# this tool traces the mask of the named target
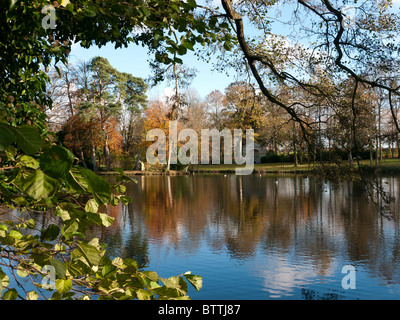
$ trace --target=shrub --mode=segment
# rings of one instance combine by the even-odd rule
[[[188,273],[168,278],[160,278],[156,272],[139,270],[137,262],[131,258],[124,259],[117,257],[111,260],[106,254],[104,247],[97,238],[87,239],[85,234],[93,224],[108,228],[115,219],[100,211],[107,205],[127,204],[132,200],[124,194],[126,189],[123,183],[130,179],[119,169],[115,184],[111,184],[90,170],[74,164],[75,158],[69,150],[59,145],[53,145],[42,138],[36,128],[29,126],[13,127],[0,121],[0,155],[3,167],[0,171],[0,201],[2,205],[21,212],[54,213],[58,221],[38,228],[34,219],[27,219],[15,212],[13,221],[0,222],[0,266],[6,266],[8,274],[0,268],[0,296],[6,300],[47,298],[54,299],[143,299],[187,299],[187,281],[198,290],[202,287],[202,277]],[[34,284],[33,290],[26,292],[24,286],[19,292],[11,285],[10,276],[14,277],[16,287],[21,287],[24,282],[19,278],[28,278]],[[47,285],[48,269],[53,269],[53,284]],[[20,296],[24,290],[27,296]]]

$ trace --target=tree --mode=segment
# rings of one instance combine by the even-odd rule
[[[70,117],[75,115],[79,97],[77,90],[78,74],[76,69],[73,65],[69,63],[51,71],[49,75],[50,81],[48,85],[48,95],[51,99],[52,103],[52,109],[47,110],[48,122],[55,131]]]
[[[87,167],[87,162],[91,163],[91,167],[94,171],[98,171],[97,162],[97,148],[104,148],[105,142],[102,134],[102,130],[100,126],[100,122],[98,118],[87,118],[79,112],[76,116],[70,117],[66,123],[65,122],[60,133],[64,145],[75,154],[78,155],[84,167]],[[112,118],[104,124],[104,130],[107,132],[110,150],[114,155],[118,155],[122,153],[122,137],[118,129],[118,124],[115,119]]]
[[[109,140],[109,132],[107,128],[112,120],[120,117],[122,106],[121,102],[123,95],[124,86],[123,82],[127,80],[114,68],[109,63],[107,59],[100,57],[94,57],[89,63],[88,67],[90,72],[89,77],[90,84],[88,90],[84,93],[87,97],[86,102],[81,104],[79,108],[82,112],[92,119],[94,118],[99,121],[101,134],[104,142],[104,148],[103,146],[106,171],[111,169],[111,162]]]
[[[161,100],[150,100],[145,113],[144,126],[146,136],[150,130],[155,129],[159,129],[163,131],[168,138],[170,134],[169,130],[170,114],[171,107]],[[170,147],[169,143],[166,143],[166,151],[170,154]],[[145,144],[147,148],[151,143],[146,141]],[[159,164],[163,165],[166,163],[161,163]]]
[[[215,17],[211,20],[195,17],[194,12],[197,6],[195,1],[136,1],[124,2],[112,0],[95,1],[91,0],[64,1],[65,7],[54,0],[52,4],[57,18],[57,28],[49,30],[42,27],[43,16],[40,12],[48,2],[44,0],[25,2],[8,0],[0,2],[0,139],[1,169],[0,174],[1,204],[22,211],[43,213],[43,210],[53,210],[61,222],[46,226],[41,230],[35,230],[35,220],[17,217],[15,222],[0,223],[0,264],[7,267],[15,278],[27,276],[40,288],[25,293],[10,287],[9,275],[0,270],[0,291],[3,299],[37,299],[42,291],[40,280],[47,275],[45,267],[53,267],[55,271],[55,288],[44,298],[61,299],[89,299],[95,295],[102,299],[142,299],[169,298],[186,299],[187,287],[185,280],[200,290],[202,283],[201,277],[187,273],[179,277],[161,278],[154,272],[138,270],[136,262],[131,259],[109,259],[97,239],[86,239],[85,232],[93,223],[106,227],[112,223],[112,218],[98,211],[101,205],[115,205],[120,202],[127,203],[130,199],[123,194],[124,187],[118,184],[112,185],[86,168],[74,165],[74,157],[70,151],[59,145],[52,145],[49,140],[45,109],[52,106],[51,100],[46,91],[46,85],[49,79],[42,68],[47,69],[54,61],[66,63],[73,41],[85,47],[114,43],[117,48],[132,42],[147,44],[159,63],[181,62],[177,55],[183,54],[197,43],[203,44],[218,40],[217,34],[221,29]],[[98,70],[97,89],[101,88],[105,63],[99,59],[90,66]],[[172,42],[165,30],[173,27],[182,34],[180,43]],[[99,105],[109,97],[101,95],[93,97]],[[89,98],[81,106],[91,108]],[[120,182],[127,177],[121,173]],[[102,120],[108,118],[106,113]]]
[[[399,25],[399,15],[389,12],[390,2],[376,3],[367,1],[360,4],[360,14],[355,21],[355,28],[347,28],[345,12],[340,9],[347,2],[332,3],[328,1],[312,3],[303,0],[295,1],[298,5],[293,13],[296,18],[291,26],[297,38],[302,34],[306,35],[316,41],[309,42],[307,50],[298,50],[282,63],[282,46],[267,45],[268,51],[265,50],[265,41],[271,34],[271,24],[273,17],[267,15],[271,12],[279,12],[278,6],[280,2],[268,2],[262,3],[258,1],[234,2],[227,0],[221,0],[222,8],[222,13],[212,10],[212,15],[217,15],[231,23],[233,33],[236,37],[239,51],[246,62],[246,68],[256,82],[262,94],[272,102],[287,112],[292,119],[297,121],[307,142],[311,144],[310,130],[312,127],[303,120],[296,110],[307,109],[313,107],[313,99],[306,102],[287,103],[275,95],[269,85],[273,83],[295,87],[300,91],[316,97],[328,97],[329,93],[325,91],[324,86],[309,82],[310,74],[318,74],[318,70],[324,69],[325,77],[334,79],[336,85],[345,78],[349,77],[353,79],[352,86],[353,93],[361,85],[373,88],[380,88],[392,96],[400,94],[399,88],[392,84],[393,75],[399,60],[395,57],[397,47],[392,40],[398,31]],[[387,61],[383,74],[377,79],[371,64],[377,61]],[[246,29],[245,20],[253,29]],[[389,103],[391,110],[393,105]]]
[[[205,101],[206,106],[208,114],[210,126],[219,129],[217,130],[222,130],[228,120],[229,113],[227,109],[227,103],[225,94],[224,94],[218,90],[214,90],[206,96]]]
[[[147,99],[146,92],[148,87],[142,78],[134,77],[132,75],[123,73],[123,76],[126,77],[125,83],[125,88],[122,88],[122,93],[125,94],[124,100],[122,105],[123,109],[120,119],[122,126],[121,130],[123,138],[123,148],[124,152],[129,153],[134,145],[139,143],[143,137],[143,113],[145,112],[147,105]]]
[[[90,61],[79,63],[77,67],[69,65],[68,69],[62,68],[61,75],[51,74],[55,81],[48,87],[57,108],[50,113],[51,119],[63,120],[59,125],[66,123],[68,118],[68,124],[63,126],[63,136],[67,138],[66,145],[72,148],[80,158],[85,166],[84,156],[87,157],[89,148],[91,153],[91,161],[93,168],[97,171],[97,149],[102,147],[106,169],[109,170],[111,165],[111,151],[121,153],[121,142],[125,153],[130,149],[134,138],[133,128],[135,117],[141,113],[145,107],[147,98],[145,94],[147,87],[143,79],[135,77],[128,73],[120,72],[111,66],[106,58],[96,57]],[[116,122],[121,122],[121,127],[116,126]],[[74,115],[79,115],[79,120]]]
[[[232,83],[225,89],[225,94],[227,103],[227,107],[230,111],[236,125],[243,129],[253,128],[257,132],[259,128],[259,122],[260,116],[262,112],[260,101],[260,96],[257,91],[255,87],[248,83],[240,81]]]
[[[181,90],[189,87],[192,81],[196,75],[197,70],[194,68],[190,68],[184,65],[174,62],[167,67],[164,71],[166,75],[165,74],[165,78],[169,83],[174,82],[174,94],[167,98],[167,102],[170,106],[167,116],[169,121],[178,121],[184,108],[186,103],[183,95],[182,94]],[[168,148],[167,171],[171,170],[170,169],[172,152],[173,149],[179,146],[173,146],[170,148]],[[175,40],[178,41],[175,33],[173,32],[175,36]]]

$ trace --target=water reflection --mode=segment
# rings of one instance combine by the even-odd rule
[[[253,175],[248,176],[222,175],[198,175],[194,176],[140,176],[137,183],[127,184],[127,191],[134,201],[128,205],[109,208],[109,214],[117,220],[109,229],[96,229],[93,234],[108,243],[111,254],[137,258],[140,266],[174,274],[190,270],[203,276],[205,281],[204,287],[194,298],[238,299],[291,298],[298,299],[389,298],[400,299],[399,244],[399,203],[397,199],[400,179],[396,177],[381,179],[379,183],[396,199],[390,204],[389,219],[379,215],[367,195],[367,189],[361,183],[345,182],[335,184],[312,177]],[[358,290],[345,291],[340,285],[342,277],[341,269],[344,264],[356,265]],[[376,200],[380,202],[383,198],[376,194]]]

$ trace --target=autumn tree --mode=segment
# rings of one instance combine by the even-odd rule
[[[140,123],[140,115],[146,106],[146,94],[147,86],[143,79],[124,72],[120,72],[111,66],[106,58],[96,57],[87,62],[81,62],[75,67],[71,66],[66,71],[62,70],[61,76],[54,76],[55,82],[50,86],[53,96],[60,95],[60,111],[71,116],[64,128],[64,137],[69,139],[66,143],[79,153],[81,159],[88,156],[88,150],[90,150],[90,157],[93,169],[97,170],[97,150],[101,147],[106,170],[111,168],[111,153],[119,154],[123,151],[128,153],[131,148],[136,134],[134,128],[138,126],[135,121]],[[77,127],[72,126],[73,122]],[[70,78],[74,80],[72,84]]]
[[[98,169],[97,164],[96,145],[100,144],[101,138],[99,135],[100,129],[97,121],[93,121],[85,119],[79,114],[72,116],[64,123],[60,132],[60,136],[64,145],[76,155],[78,155],[81,163],[86,169],[88,166],[88,158],[91,165],[90,167],[96,172]]]
[[[221,130],[225,127],[229,119],[229,111],[227,107],[227,100],[225,94],[218,90],[214,90],[205,97],[205,102],[208,115],[208,121],[211,127]]]
[[[227,0],[221,0],[221,12],[215,8],[209,13],[230,23],[237,42],[233,52],[238,54],[237,60],[244,59],[246,71],[257,84],[259,90],[265,97],[288,113],[291,119],[298,123],[307,143],[312,144],[314,137],[315,129],[319,130],[319,126],[307,121],[301,116],[301,112],[314,107],[314,99],[290,102],[280,99],[273,91],[274,86],[282,86],[295,87],[302,96],[328,97],[333,91],[325,91],[325,85],[317,81],[310,84],[310,80],[320,69],[326,73],[325,78],[331,78],[335,86],[347,78],[352,78],[351,87],[354,94],[360,86],[379,88],[386,92],[389,110],[394,108],[390,98],[400,94],[398,86],[393,85],[393,76],[398,65],[398,57],[394,54],[398,48],[394,40],[399,30],[399,15],[391,11],[391,1],[364,2],[356,4],[356,15],[350,23],[343,6],[348,3],[344,1],[335,2],[325,1],[310,2],[301,0],[290,2],[294,5],[291,13],[292,19],[285,23],[288,41],[285,45],[282,41],[269,43],[275,34],[277,39],[281,36],[273,32],[272,23],[281,12],[279,7],[282,2],[264,2],[256,1],[234,2]],[[311,40],[305,44],[300,44],[298,40],[301,36],[307,37]],[[351,113],[353,104],[348,104],[346,109]],[[376,66],[383,71],[377,77]],[[296,50],[287,50],[296,46]],[[296,45],[291,45],[290,41]]]
[[[227,108],[230,110],[232,118],[234,119],[235,125],[243,129],[250,128],[257,130],[259,127],[259,122],[260,116],[262,112],[260,101],[260,97],[259,93],[256,88],[252,85],[248,83],[243,81],[238,81],[230,84],[225,90],[226,99],[227,103]]]
[[[168,82],[166,83],[173,86],[173,95],[166,97],[166,102],[169,106],[167,115],[168,121],[179,121],[186,103],[184,95],[182,94],[182,90],[187,89],[195,77],[197,72],[196,68],[192,68],[180,63],[173,62],[163,69],[161,73],[163,78]],[[172,146],[172,148],[168,148],[167,168],[165,169],[168,171],[170,170],[172,150],[179,146]],[[175,36],[175,41],[178,42],[175,31],[172,32]],[[158,70],[155,75],[159,74]]]
[[[104,148],[105,142],[100,125],[99,118],[87,117],[80,112],[69,118],[67,122],[63,124],[60,134],[62,138],[64,145],[74,152],[74,154],[79,155],[81,162],[84,167],[88,167],[87,162],[91,162],[91,168],[95,171],[99,170],[97,165],[98,161],[98,148]],[[116,155],[120,155],[122,152],[122,137],[119,131],[119,124],[114,118],[110,118],[103,126],[103,128],[108,134],[110,152]]]
[[[145,118],[144,122],[145,134],[147,135],[150,130],[155,129],[159,129],[163,131],[167,137],[169,134],[169,119],[170,107],[165,102],[160,99],[156,100],[150,100],[147,108],[145,112]],[[151,145],[151,142],[145,141],[143,142],[146,148]],[[169,145],[170,144],[166,143],[166,152],[169,152]],[[165,165],[162,162],[161,165]]]

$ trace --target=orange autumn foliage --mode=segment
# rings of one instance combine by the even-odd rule
[[[169,118],[169,114],[171,111],[171,107],[159,100],[153,100],[155,101],[150,101],[145,113],[145,119],[144,123],[145,133],[152,129],[162,129],[166,136],[168,142],[169,133],[169,124],[171,120]],[[183,127],[182,123],[178,120],[177,127],[178,134]],[[147,142],[146,145],[150,145],[154,142]],[[180,145],[179,141],[177,145]],[[167,150],[168,148],[168,143],[167,144]]]
[[[63,126],[62,131],[64,135],[64,145],[68,148],[76,155],[83,151],[85,157],[89,157],[91,147],[94,146],[97,150],[103,148],[105,144],[104,136],[102,133],[99,120],[95,118],[88,120],[84,119],[79,115],[74,115],[67,120],[67,121]],[[116,154],[121,154],[122,150],[122,137],[118,130],[118,121],[114,118],[110,117],[105,124],[105,129],[107,132],[109,139],[109,143],[110,151]]]

